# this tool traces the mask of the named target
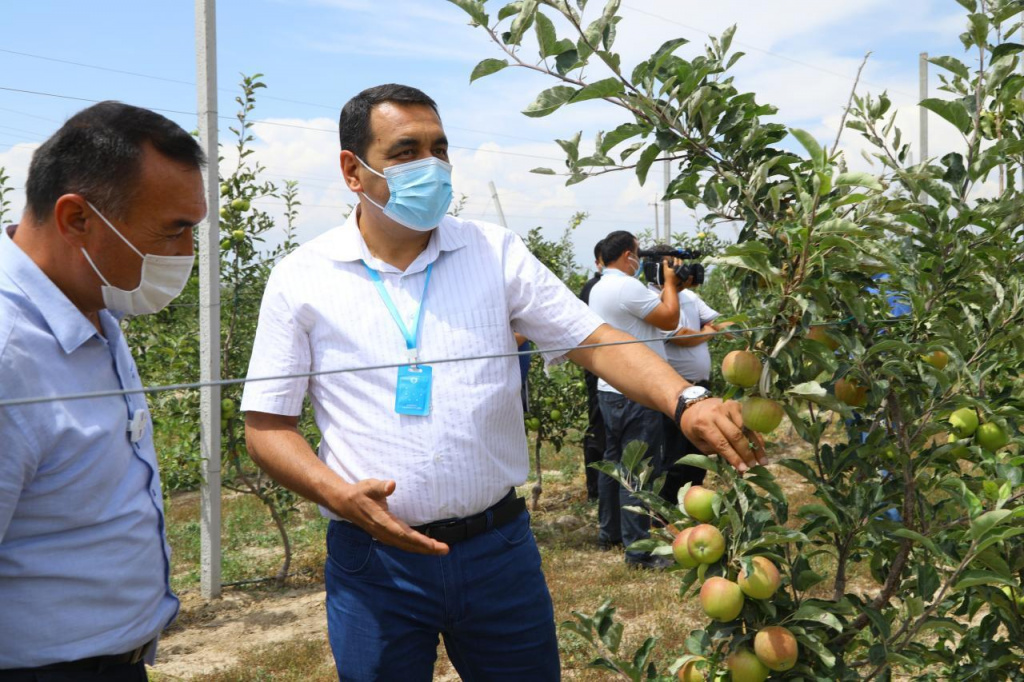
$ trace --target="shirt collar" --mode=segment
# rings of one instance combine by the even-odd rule
[[[327,252],[328,257],[341,262],[364,261],[378,271],[399,273],[396,268],[373,257],[370,253],[357,224],[357,213],[361,209],[357,206],[349,215],[345,223],[337,228]],[[435,261],[442,252],[456,250],[466,245],[466,237],[460,221],[450,216],[445,216],[433,231],[427,247],[406,270],[403,274],[414,274],[425,269],[427,265]]]
[[[96,329],[85,316],[23,250],[13,242],[12,236],[16,226],[0,229],[0,271],[6,274],[9,279],[35,306],[66,354],[71,353],[91,338],[98,335]]]

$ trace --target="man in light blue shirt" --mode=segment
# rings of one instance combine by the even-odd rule
[[[0,229],[0,403],[0,432],[0,680],[146,680],[144,659],[153,660],[157,635],[174,619],[179,605],[169,586],[169,555],[151,422],[144,394],[17,404],[20,399],[142,387],[138,373],[119,326],[121,317],[157,311],[179,294],[191,271],[193,256],[192,228],[206,213],[201,171],[203,153],[189,133],[159,114],[114,102],[103,102],[76,114],[34,153],[26,184],[26,209],[19,224]]]

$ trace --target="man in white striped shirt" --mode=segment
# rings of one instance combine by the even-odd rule
[[[569,358],[615,385],[631,398],[677,417],[693,440],[743,470],[764,458],[762,448],[750,449],[736,404],[710,399],[689,405],[679,395],[688,384],[642,344],[581,348],[632,338],[604,324],[528,252],[520,237],[500,227],[443,216],[452,198],[446,140],[434,101],[408,86],[386,85],[367,89],[345,104],[340,117],[341,174],[361,200],[345,224],[300,247],[274,268],[265,292],[249,373],[250,378],[407,363],[415,365],[248,383],[244,396],[247,443],[252,457],[276,480],[317,503],[330,521],[325,571],[329,636],[341,680],[430,680],[440,635],[455,667],[464,679],[557,680],[559,664],[552,608],[524,504],[512,489],[526,480],[528,466],[516,357],[431,363],[436,360],[515,352],[512,330],[532,339],[550,364]],[[323,437],[317,455],[296,429],[303,399],[308,392]]]

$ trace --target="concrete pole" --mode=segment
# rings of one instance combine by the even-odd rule
[[[665,196],[663,203],[664,243],[670,244],[672,239],[671,226],[671,215],[670,202],[668,196],[668,190],[671,180],[671,163],[669,159],[664,159],[664,178]]]
[[[919,107],[920,133],[920,157],[921,163],[925,163],[928,157],[928,110],[923,107]],[[928,98],[928,52],[920,53],[919,70],[919,102]]]
[[[496,209],[497,215],[502,226],[508,230],[508,227],[500,202],[496,187],[493,181],[489,181],[489,186]]]
[[[195,20],[198,104],[200,141],[207,156],[205,182],[208,211],[206,219],[199,225],[200,331],[200,381],[220,380],[220,287],[218,121],[215,0],[195,0]],[[201,594],[207,600],[221,595],[221,479],[220,386],[201,388],[200,405],[202,472],[201,499]]]

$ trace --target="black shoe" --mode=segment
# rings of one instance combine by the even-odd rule
[[[600,551],[605,552],[613,550],[622,547],[621,541],[614,541],[602,539],[599,539],[597,544]]]
[[[647,555],[640,559],[634,559],[626,558],[626,564],[629,568],[660,571],[665,570],[676,563],[674,560],[667,556]]]

